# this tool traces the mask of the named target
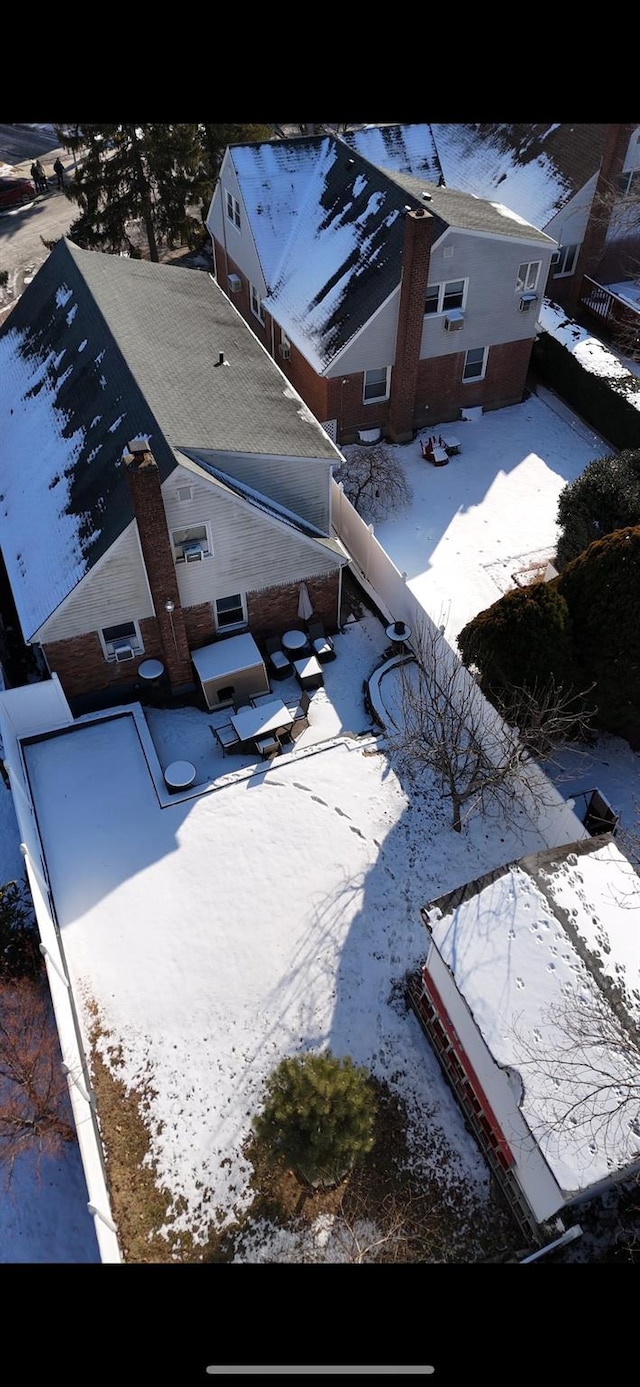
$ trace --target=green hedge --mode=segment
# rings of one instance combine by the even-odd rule
[[[566,347],[544,329],[535,340],[531,360],[532,368],[542,382],[556,392],[582,418],[617,449],[637,449],[640,445],[640,382],[629,372],[629,384],[637,384],[636,406],[621,391],[621,377],[598,376],[584,367]]]

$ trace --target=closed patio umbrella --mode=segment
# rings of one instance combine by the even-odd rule
[[[299,590],[298,611],[298,616],[301,620],[308,621],[313,614],[313,608],[306,583],[302,583]]]

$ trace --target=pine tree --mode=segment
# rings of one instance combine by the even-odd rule
[[[58,138],[74,156],[75,172],[67,187],[67,196],[79,205],[80,215],[70,228],[69,237],[82,247],[114,254],[131,253],[132,247],[129,232],[132,222],[143,222],[150,261],[159,261],[159,242],[192,246],[203,236],[203,225],[227,143],[270,138],[270,126],[256,126],[152,123],[147,125],[80,125],[58,127]]]
[[[259,1140],[264,1142],[273,1161],[293,1169],[298,1176],[312,1185],[337,1183],[373,1147],[376,1106],[375,1094],[368,1075],[348,1058],[340,1059],[328,1054],[305,1054],[286,1058],[276,1068],[267,1082],[264,1109],[254,1120],[254,1130]]]

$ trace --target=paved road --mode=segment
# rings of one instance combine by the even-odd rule
[[[38,127],[0,125],[0,172],[29,175],[31,163],[40,156],[49,179],[50,193],[38,197],[28,205],[0,214],[0,271],[8,271],[7,287],[0,287],[0,322],[4,321],[14,303],[50,252],[43,240],[53,241],[66,234],[78,214],[77,204],[70,202],[63,192],[57,190],[53,164],[58,154],[66,170],[72,175],[74,166],[73,156],[57,145],[55,135]]]

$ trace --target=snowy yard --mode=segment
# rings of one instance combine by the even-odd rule
[[[149,709],[147,720],[161,767],[185,755],[196,765],[198,786],[216,782],[217,788],[160,808],[129,717],[39,743],[28,754],[68,962],[87,1034],[99,1014],[103,1057],[118,1047],[117,1078],[132,1090],[145,1086],[151,1158],[169,1198],[171,1237],[188,1230],[198,1244],[210,1227],[247,1212],[251,1194],[244,1144],[263,1080],[279,1056],[299,1048],[325,1046],[365,1064],[407,1104],[412,1161],[427,1183],[445,1170],[462,1240],[469,1212],[488,1208],[488,1173],[415,1018],[397,1003],[403,976],[420,962],[426,940],[418,911],[428,900],[487,870],[545,845],[540,834],[510,824],[473,820],[461,835],[454,834],[437,786],[426,781],[419,795],[401,783],[367,715],[361,691],[387,644],[381,623],[367,615],[337,637],[338,659],[326,669],[326,688],[313,695],[309,727],[293,755],[267,766],[217,753],[208,727],[214,719],[193,708]],[[558,491],[600,452],[611,451],[555,402],[532,397],[522,405],[457,426],[463,451],[439,470],[421,460],[416,442],[401,451],[415,493],[411,511],[376,526],[376,534],[432,616],[445,622],[449,638],[510,584],[513,569],[554,550]],[[84,1205],[77,1151],[65,1166],[46,1172],[36,1195],[30,1195],[26,1168],[1,1206],[2,1261],[96,1261],[94,1229]],[[633,820],[638,760],[626,744],[604,737],[581,762],[572,758],[563,794],[598,784],[627,824]],[[1,787],[3,881],[22,870],[10,795]],[[286,1260],[290,1252],[276,1250],[275,1230],[261,1230],[258,1245],[244,1244],[245,1260]],[[60,1203],[68,1201],[70,1217],[60,1218]]]

